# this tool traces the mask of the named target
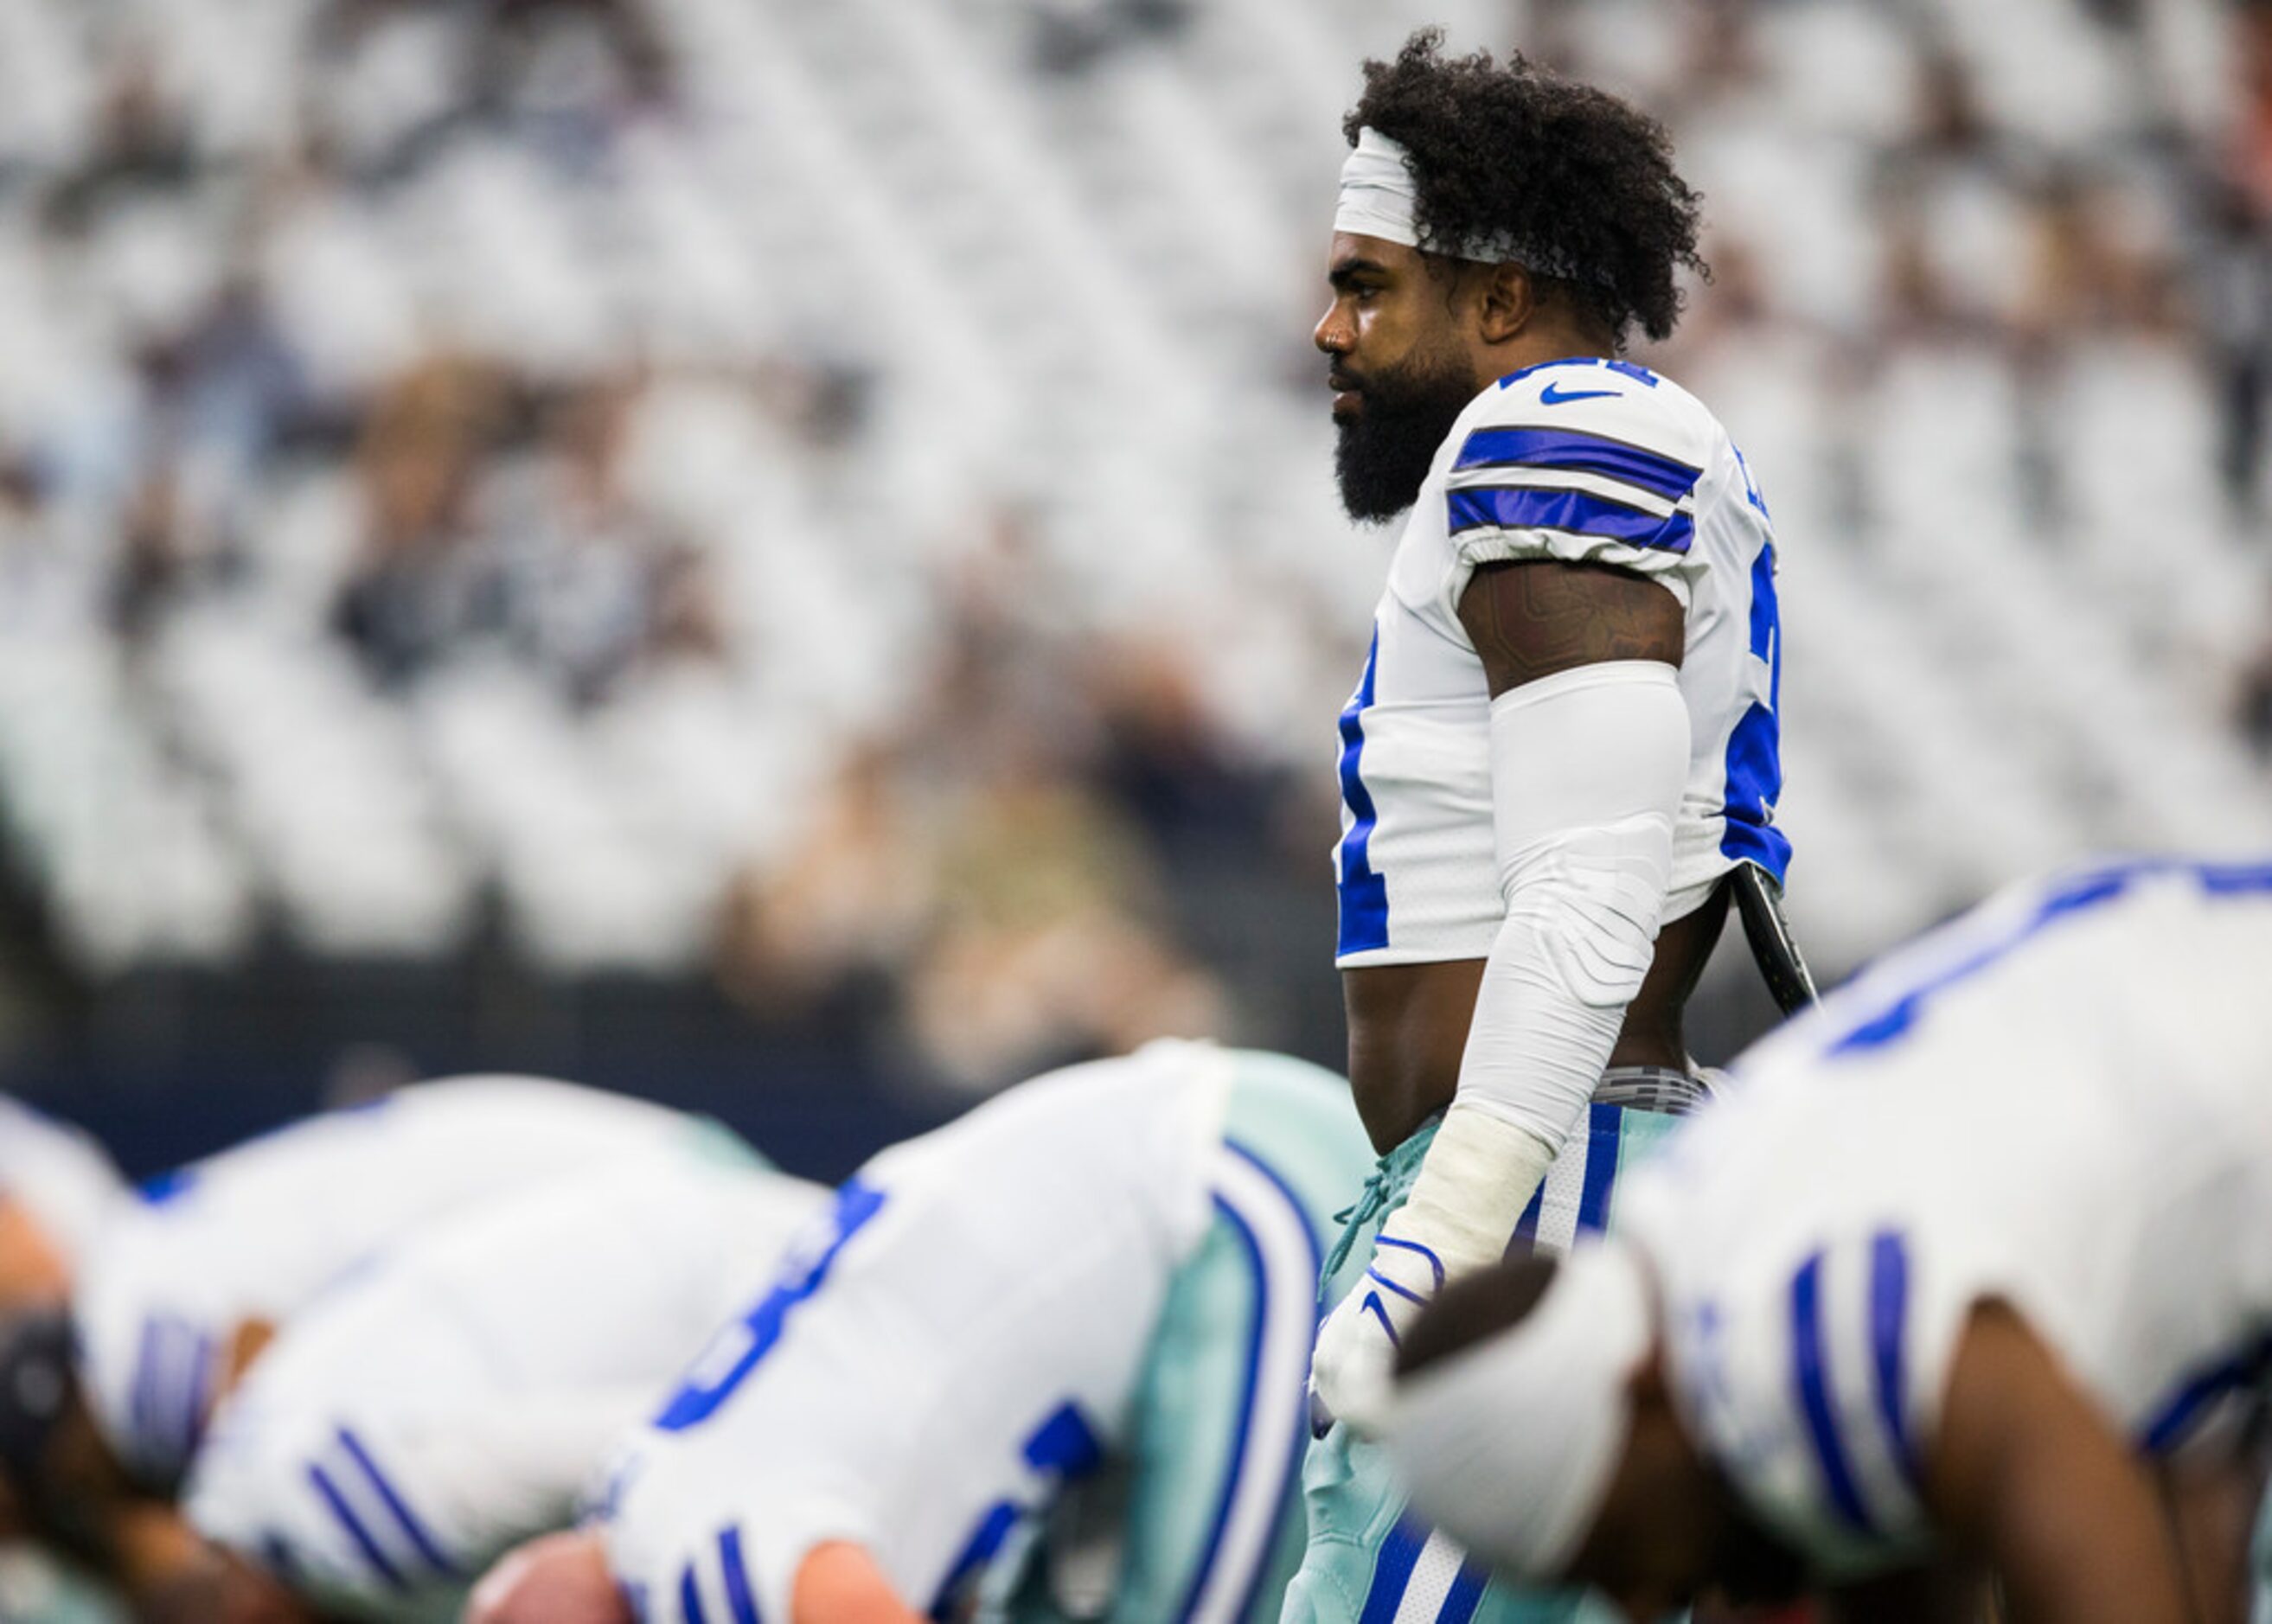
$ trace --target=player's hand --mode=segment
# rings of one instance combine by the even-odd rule
[[[1362,1433],[1371,1433],[1386,1411],[1396,1352],[1405,1331],[1423,1307],[1442,1288],[1445,1266],[1432,1248],[1394,1233],[1394,1218],[1376,1240],[1371,1266],[1321,1324],[1313,1356],[1310,1389],[1312,1434],[1320,1436],[1339,1419]]]
[[[1312,1433],[1320,1437],[1337,1419],[1364,1433],[1376,1432],[1386,1410],[1396,1353],[1406,1330],[1446,1280],[1491,1264],[1502,1256],[1524,1208],[1544,1176],[1558,1147],[1523,1125],[1455,1099],[1439,1128],[1403,1204],[1391,1213],[1379,1230],[1367,1271],[1320,1326],[1310,1380]]]

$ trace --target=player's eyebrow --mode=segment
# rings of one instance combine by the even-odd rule
[[[1355,256],[1336,261],[1329,269],[1328,284],[1336,291],[1347,291],[1351,285],[1363,277],[1386,278],[1389,274],[1388,268],[1380,263],[1360,256]]]

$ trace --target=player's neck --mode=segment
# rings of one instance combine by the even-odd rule
[[[1474,346],[1470,353],[1476,367],[1477,392],[1512,373],[1556,361],[1613,357],[1617,349],[1605,334],[1575,320],[1535,318],[1513,337],[1497,344]]]

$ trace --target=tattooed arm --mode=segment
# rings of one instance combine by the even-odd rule
[[[1606,566],[1543,562],[1491,564],[1476,570],[1459,605],[1460,618],[1482,659],[1492,697],[1577,666],[1607,661],[1652,660],[1679,667],[1684,650],[1684,616],[1679,602],[1665,586]]]

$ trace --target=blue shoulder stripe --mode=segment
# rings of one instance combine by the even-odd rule
[[[408,1590],[407,1580],[389,1558],[339,1488],[320,1464],[310,1464],[307,1469],[307,1479],[321,1501],[341,1526],[367,1564],[389,1588],[399,1592]]]
[[[734,1624],[762,1624],[754,1598],[744,1557],[740,1526],[729,1525],[719,1534],[717,1541],[725,1593]]]
[[[1517,487],[1456,488],[1448,493],[1449,530],[1455,535],[1472,529],[1492,527],[1513,530],[1546,529],[1611,540],[1633,547],[1685,554],[1693,538],[1693,517],[1680,511],[1663,518],[1589,493]]]
[[[1688,494],[1700,477],[1701,470],[1654,451],[1603,436],[1569,430],[1533,428],[1491,428],[1472,431],[1462,446],[1454,470],[1494,466],[1540,467],[1598,475],[1639,487],[1676,502]]]
[[[2191,879],[2208,898],[2272,901],[2272,862],[2205,861],[2168,857],[2150,857],[2122,861],[2065,875],[2016,926],[1981,949],[1924,977],[1884,1008],[1829,1044],[1825,1054],[1838,1055],[1878,1048],[1901,1039],[1916,1023],[1926,1005],[1939,993],[1985,972],[2051,927],[2128,896],[2138,883],[2171,875]]]
[[[1913,1488],[1922,1488],[1920,1463],[1908,1424],[1903,1373],[1903,1338],[1907,1304],[1909,1271],[1905,1243],[1897,1233],[1884,1230],[1872,1237],[1870,1270],[1871,1333],[1877,1403],[1895,1457]]]
[[[1826,1255],[1819,1251],[1812,1255],[1792,1279],[1790,1305],[1794,1380],[1802,1410],[1827,1494],[1840,1517],[1857,1531],[1868,1531],[1872,1526],[1849,1462],[1831,1397],[1825,1355],[1820,1285]]]
[[[453,1563],[390,1479],[382,1471],[374,1458],[355,1433],[343,1426],[336,1430],[336,1440],[345,1453],[367,1479],[421,1559],[437,1573],[449,1577],[457,1572]]]
[[[839,1188],[830,1221],[834,1232],[816,1255],[787,1265],[784,1273],[736,1327],[744,1334],[744,1345],[730,1367],[713,1379],[706,1371],[712,1357],[706,1351],[651,1425],[663,1432],[685,1432],[706,1421],[760,1364],[780,1339],[793,1314],[822,1288],[839,1254],[849,1241],[886,1204],[886,1193],[864,1183],[856,1173]]]

